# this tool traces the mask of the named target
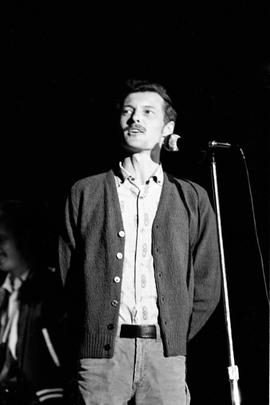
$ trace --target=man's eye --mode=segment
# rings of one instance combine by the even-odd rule
[[[148,109],[143,112],[147,115],[152,115],[155,113],[153,112],[155,111],[151,110]]]
[[[122,115],[131,115],[132,111],[128,109],[123,109],[122,111]]]

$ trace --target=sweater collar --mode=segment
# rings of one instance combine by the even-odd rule
[[[24,273],[19,277],[15,277],[15,278],[10,274],[7,275],[4,282],[1,287],[11,293],[14,291],[19,289],[24,281],[25,281],[29,273],[29,271],[28,271]]]

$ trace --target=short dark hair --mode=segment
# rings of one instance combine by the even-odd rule
[[[17,248],[22,256],[26,261],[30,265],[34,263],[46,266],[47,257],[48,235],[47,217],[45,207],[38,206],[21,200],[2,200],[0,203],[0,226],[4,226],[11,233],[14,238]]]
[[[164,101],[164,118],[166,124],[171,121],[175,122],[177,117],[177,113],[173,105],[172,100],[164,86],[158,83],[147,80],[132,79],[128,79],[124,84],[121,90],[121,93],[118,105],[119,108],[121,108],[125,99],[129,94],[139,92],[154,92],[160,95]]]

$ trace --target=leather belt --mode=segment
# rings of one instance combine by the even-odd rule
[[[136,325],[122,324],[121,327],[120,333],[120,337],[127,338],[145,338],[156,339],[157,335],[156,330],[156,326],[154,325]]]

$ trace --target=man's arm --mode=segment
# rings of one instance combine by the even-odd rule
[[[58,251],[59,269],[61,277],[63,283],[65,283],[70,266],[72,254],[76,248],[75,233],[75,226],[77,218],[77,212],[75,207],[76,195],[74,188],[72,188],[70,193],[66,200],[65,208],[64,213],[64,220],[62,221],[60,234],[59,239]]]
[[[205,324],[218,304],[220,297],[221,284],[220,257],[216,222],[216,218],[207,194],[205,190],[199,188],[198,193],[198,220],[197,224],[198,230],[196,239],[193,250],[194,284],[194,296],[192,313],[188,338],[190,339],[195,336],[198,332]]]

